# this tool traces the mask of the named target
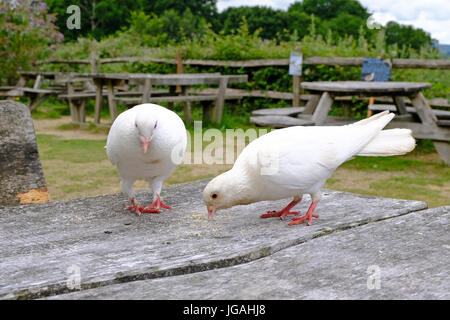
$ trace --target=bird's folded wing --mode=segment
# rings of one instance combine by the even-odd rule
[[[355,156],[381,130],[364,127],[353,126],[333,127],[328,127],[295,127],[268,138],[261,142],[258,148],[258,168],[265,181],[291,189],[303,189],[327,179],[339,165]]]

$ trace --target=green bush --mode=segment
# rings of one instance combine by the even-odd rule
[[[34,62],[47,56],[54,47],[53,45],[62,41],[63,35],[57,31],[55,24],[54,26],[55,15],[48,14],[46,4],[41,1],[24,0],[22,1],[0,1],[0,68],[2,71],[2,76],[0,80],[0,84],[5,83],[9,85],[14,85],[18,78],[17,71],[24,71],[30,69]]]
[[[92,49],[97,50],[101,58],[125,56],[137,56],[175,59],[178,51],[185,59],[238,60],[288,58],[291,51],[301,48],[304,56],[344,57],[419,58],[441,58],[435,48],[425,45],[417,49],[406,47],[399,48],[396,44],[387,44],[385,29],[368,31],[362,27],[353,35],[338,37],[329,30],[327,37],[316,30],[316,18],[311,15],[311,22],[307,34],[298,40],[298,33],[280,35],[279,39],[269,40],[262,40],[259,31],[249,32],[245,17],[237,30],[226,34],[222,32],[216,33],[206,26],[199,22],[197,26],[201,26],[200,31],[189,38],[186,33],[180,33],[179,41],[173,41],[163,33],[158,33],[164,22],[163,16],[149,16],[138,12],[133,14],[133,21],[130,27],[98,41],[81,37],[78,41],[59,46],[54,55],[59,58],[88,58]],[[288,66],[252,68],[236,68],[186,65],[186,73],[217,72],[224,74],[248,74],[249,82],[235,87],[250,90],[269,90],[287,92],[292,92],[292,78],[288,73]],[[446,71],[409,69],[393,69],[391,78],[395,81],[429,82],[433,87],[423,92],[428,98],[437,97],[449,98],[450,80]],[[350,67],[315,65],[303,65],[303,81],[359,80],[361,67]],[[100,65],[100,72],[176,73],[176,65],[159,63],[136,63]],[[291,102],[263,99],[253,99],[247,98],[242,100],[242,106],[236,106],[231,102],[231,115],[243,113],[248,115],[253,109],[286,105]],[[338,114],[352,115],[358,117],[364,117],[368,104],[354,100],[348,108],[337,108],[331,112]],[[84,65],[73,71],[88,70],[88,66]],[[58,67],[43,66],[45,70]]]

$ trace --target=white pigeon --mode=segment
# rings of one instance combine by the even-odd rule
[[[312,222],[312,217],[318,218],[314,211],[321,197],[321,188],[339,165],[356,156],[385,156],[402,155],[413,150],[416,144],[410,129],[398,129],[382,130],[393,118],[394,114],[386,111],[355,123],[343,126],[296,126],[272,131],[251,142],[238,157],[232,169],[216,177],[208,183],[203,192],[203,200],[207,206],[208,216],[212,218],[216,210],[227,208],[236,205],[243,205],[266,200],[276,200],[293,197],[292,201],[284,208],[278,211],[269,211],[260,218],[277,217],[283,219],[290,214],[296,215],[300,212],[290,211],[296,204],[300,202],[304,194],[311,194],[312,202],[305,216],[292,219],[289,225],[299,224],[307,221],[310,226]]]
[[[142,212],[161,213],[160,208],[172,209],[171,207],[163,203],[160,197],[163,181],[170,176],[182,159],[187,145],[187,136],[184,124],[180,117],[175,113],[163,107],[153,104],[140,104],[120,114],[115,120],[108,134],[106,149],[108,158],[112,164],[117,166],[121,178],[122,190],[129,198],[133,204],[127,210],[134,210],[138,216]],[[142,207],[135,201],[135,194],[132,188],[134,182],[141,177],[148,182],[150,188],[153,192],[153,203],[148,207]]]

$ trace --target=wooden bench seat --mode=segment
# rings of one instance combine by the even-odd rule
[[[305,110],[305,107],[286,107],[284,108],[270,108],[254,110],[252,113],[253,116],[295,116],[301,113]]]
[[[152,94],[149,99],[151,103],[170,102],[182,102],[205,101],[215,101],[218,97],[218,92],[215,94],[200,94],[184,95],[162,96],[158,96],[157,97],[158,93],[167,94],[169,91],[157,90],[152,90]],[[113,99],[118,102],[121,102],[127,105],[137,104],[142,102],[142,97],[125,98],[117,97]],[[232,100],[241,99],[241,96],[231,95],[225,95],[223,100]],[[118,96],[121,94],[116,94],[114,95]]]
[[[276,128],[282,128],[292,126],[311,126],[315,123],[310,119],[301,119],[289,116],[279,115],[263,115],[261,116],[250,116],[250,122],[254,123],[259,126],[272,126]]]
[[[376,105],[371,105],[370,104],[369,109],[373,111],[381,111],[390,110],[388,111],[393,112],[397,111],[396,107],[393,105],[382,105],[374,104]],[[449,120],[450,118],[450,111],[441,110],[437,109],[433,109],[432,111],[436,116],[437,118]],[[413,107],[406,107],[407,112],[415,114],[417,113],[415,108]]]
[[[217,99],[217,96],[213,95],[192,95],[188,96],[174,96],[154,97],[150,97],[150,102],[156,102],[154,103],[161,102],[183,102],[190,101],[188,102],[197,101],[213,101]],[[129,98],[124,98],[116,97],[114,100],[118,102],[121,102],[127,105],[141,103],[142,99],[142,97]]]
[[[29,96],[35,94],[43,94],[47,95],[52,94],[57,94],[63,91],[62,89],[38,89],[25,87],[9,86],[3,86],[5,87],[0,87],[0,95],[15,97],[16,96]]]
[[[96,92],[74,92],[76,93],[68,94],[62,94],[58,95],[59,98],[66,99],[86,99],[95,98],[96,96]],[[120,91],[115,93],[115,96],[119,97],[126,96],[142,96],[143,93],[140,91]],[[160,89],[162,90],[154,90],[152,93],[156,95],[161,94],[167,94],[169,90]],[[107,90],[103,90],[102,95],[106,98],[108,94]]]

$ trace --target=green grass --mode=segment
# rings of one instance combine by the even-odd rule
[[[49,135],[37,134],[37,141],[41,160],[61,160],[73,163],[84,163],[101,161],[106,159],[106,153],[104,147],[107,141],[103,140],[63,140],[53,135]]]
[[[405,156],[397,157],[358,157],[342,165],[328,181],[325,187],[337,190],[376,196],[426,201],[430,207],[450,205],[449,193],[450,187],[450,168],[438,158],[430,141],[419,142],[415,151]],[[65,140],[54,135],[38,134],[37,139],[41,159],[52,200],[89,196],[120,191],[120,180],[116,169],[108,161],[104,147],[106,140]],[[186,182],[215,176],[230,167],[214,165],[180,165],[174,173],[166,182],[170,184]],[[139,186],[145,188],[143,181]]]
[[[57,99],[52,97],[43,101],[39,106],[39,107],[32,111],[32,115],[33,119],[56,119],[61,118],[62,115],[69,115],[70,113],[68,104]]]
[[[327,182],[326,188],[381,197],[390,197],[426,201],[430,207],[450,205],[450,167],[443,163],[437,155],[431,140],[419,140],[414,151],[405,156],[391,157],[358,157],[343,164]],[[66,140],[54,135],[37,134],[39,150],[51,196],[55,199],[73,198],[120,191],[120,181],[117,171],[108,161],[104,147],[107,140]],[[222,124],[202,123],[203,130],[210,128],[217,128],[223,132],[228,128],[258,128],[249,121],[251,110],[228,102],[224,111]],[[188,165],[180,165],[166,183],[180,183],[214,176],[230,168],[226,166]],[[57,118],[67,113],[69,106],[53,101],[47,101],[33,113],[33,119],[46,119]],[[72,130],[86,130],[92,133],[108,133],[108,128],[96,127],[92,123],[82,129],[78,125],[68,124],[60,125],[57,129],[63,131]],[[192,120],[202,120],[202,109],[200,103],[192,103]],[[175,104],[174,111],[183,117],[183,104]],[[102,119],[109,119],[109,114],[107,108],[102,111]],[[188,125],[187,129],[193,138],[194,125]],[[119,111],[125,110],[124,106],[119,106]],[[141,183],[140,187],[144,189],[146,185]]]

